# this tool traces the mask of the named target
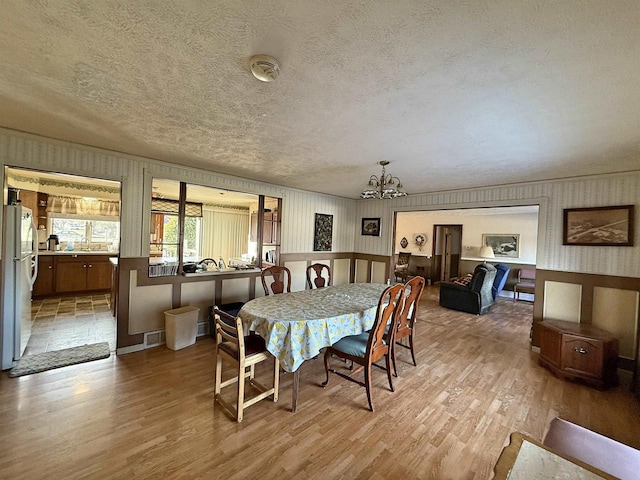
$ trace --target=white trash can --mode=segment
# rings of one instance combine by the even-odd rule
[[[197,332],[197,327],[199,312],[199,308],[191,306],[182,307],[170,310],[164,312],[165,316],[165,325],[166,343],[167,347],[173,350],[178,350],[194,344],[196,340]]]

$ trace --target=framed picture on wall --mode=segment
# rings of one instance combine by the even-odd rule
[[[482,234],[482,246],[487,246],[491,247],[496,257],[519,258],[520,238],[520,234]]]
[[[634,205],[628,205],[618,206],[568,209],[563,209],[563,245],[606,246],[634,246]]]
[[[371,236],[380,236],[380,218],[362,218],[362,227],[361,234]]]
[[[315,220],[314,243],[314,251],[331,251],[332,247],[332,233],[333,215],[315,213]]]

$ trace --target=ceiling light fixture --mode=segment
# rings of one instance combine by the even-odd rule
[[[253,56],[250,60],[250,66],[252,74],[259,80],[265,82],[272,82],[279,76],[280,66],[278,60],[270,56],[261,54]]]
[[[379,163],[382,167],[382,173],[379,177],[372,175],[369,180],[368,185],[370,187],[375,187],[366,189],[361,193],[360,197],[364,199],[389,199],[406,196],[407,193],[399,190],[403,188],[399,178],[386,173],[385,166],[390,163],[387,161],[380,161]]]

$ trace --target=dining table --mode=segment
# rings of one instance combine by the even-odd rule
[[[256,298],[244,304],[238,314],[242,320],[244,329],[255,332],[265,340],[267,350],[277,358],[283,370],[293,374],[292,401],[292,411],[296,412],[299,383],[299,370],[304,361],[312,359],[318,356],[322,348],[330,346],[344,337],[365,332],[373,326],[379,301],[387,285],[374,283],[350,283],[320,288],[279,294]]]

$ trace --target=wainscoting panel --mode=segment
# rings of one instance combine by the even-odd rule
[[[291,274],[291,291],[300,291],[306,289],[306,275],[307,261],[290,261],[285,263],[284,267],[285,266],[290,270]]]
[[[222,281],[221,294],[221,303],[246,302],[250,299],[249,295],[249,291],[251,279],[249,278],[234,278],[232,279],[226,279]],[[264,292],[260,281],[260,277],[257,277],[256,294],[261,291],[264,296]]]
[[[385,263],[381,262],[373,261],[371,267],[371,283],[380,283],[382,284],[387,283],[388,276],[388,272]]]
[[[581,298],[582,290],[581,285],[577,284],[548,281],[544,283],[544,318],[569,321],[579,323],[581,316]]]
[[[614,334],[619,339],[619,356],[631,359],[635,358],[635,351],[637,339],[636,334],[638,327],[639,292],[614,288],[594,287],[593,302],[592,324]]]
[[[207,281],[205,282],[196,282],[186,283],[181,285],[180,304],[182,306],[192,306],[200,309],[198,318],[200,322],[208,320],[208,307],[214,304],[215,292],[215,281]]]
[[[164,311],[172,309],[172,300],[173,284],[158,285],[138,286],[137,277],[137,271],[133,270],[130,273],[129,312],[129,325],[128,332],[130,335],[159,330],[164,330]]]
[[[367,283],[369,280],[369,261],[362,259],[355,259],[355,283]]]
[[[257,276],[255,280],[255,298],[262,297],[266,296],[265,295],[264,289],[262,285],[261,278],[260,276]]]
[[[338,285],[350,283],[350,273],[351,263],[350,259],[337,259],[333,261],[333,284]]]

